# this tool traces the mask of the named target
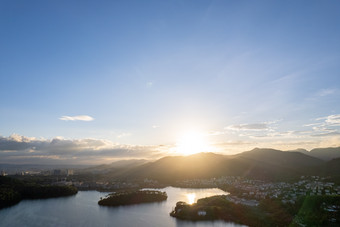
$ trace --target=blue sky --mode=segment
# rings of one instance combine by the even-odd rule
[[[0,1],[0,134],[3,143],[0,147],[1,156],[11,163],[36,153],[36,161],[45,155],[64,160],[62,155],[46,149],[26,144],[33,141],[51,145],[53,140],[65,143],[83,145],[90,150],[111,150],[106,158],[148,157],[149,149],[155,151],[155,155],[167,154],[185,132],[199,132],[221,153],[234,153],[257,147],[271,147],[279,149],[286,149],[340,146],[340,13],[340,1],[15,1]],[[22,150],[6,147],[7,141],[28,145]],[[86,138],[106,145],[87,145]],[[18,157],[8,157],[14,152]],[[117,148],[123,155],[117,155]],[[71,153],[69,157],[79,157]]]

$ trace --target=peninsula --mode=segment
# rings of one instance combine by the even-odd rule
[[[286,203],[287,204],[280,203],[280,200],[276,199],[264,199],[258,204],[251,204],[244,199],[237,201],[233,200],[229,195],[219,195],[201,199],[191,205],[181,201],[176,203],[176,206],[170,214],[170,216],[180,219],[193,221],[208,220],[222,220],[252,226],[327,226],[337,226],[340,224],[338,219],[340,203],[339,196],[337,195],[310,195],[300,197],[296,203],[292,204]]]
[[[43,199],[61,197],[75,195],[78,191],[76,187],[63,185],[63,186],[49,184],[45,185],[39,184],[31,180],[27,182],[12,178],[3,176],[0,176],[0,209],[14,205],[25,199]]]

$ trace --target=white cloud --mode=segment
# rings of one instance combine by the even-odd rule
[[[121,138],[130,136],[133,134],[129,133],[122,133],[118,135],[117,138]]]
[[[146,83],[147,88],[148,87],[151,87],[155,84],[151,81],[150,81]]]
[[[14,133],[14,135],[13,133],[10,137],[9,135],[9,140],[17,142],[28,142],[36,140],[36,138],[34,137],[27,137],[19,135]]]
[[[161,127],[158,125],[153,125],[152,128],[155,129]]]
[[[320,123],[311,123],[309,124],[304,124],[303,127],[310,127],[319,126],[322,124]]]
[[[331,115],[326,118],[325,122],[331,125],[333,125],[340,126],[340,114],[336,115]]]
[[[270,123],[259,123],[249,124],[245,124],[231,125],[225,128],[226,129],[238,131],[259,131],[268,130],[271,128],[269,127]]]
[[[320,137],[335,136],[339,136],[340,134],[339,132],[333,131],[334,132],[330,132],[318,134],[312,135],[314,137]]]
[[[0,136],[0,160],[4,163],[22,164],[26,163],[39,164],[98,164],[107,163],[114,159],[140,158],[149,159],[160,158],[165,154],[161,147],[157,146],[125,145],[117,144],[107,140],[93,139],[76,139],[72,140],[60,138],[54,138],[50,140],[46,139],[38,139],[16,135],[15,136],[5,137]]]
[[[93,117],[86,115],[78,115],[76,116],[63,116],[59,118],[60,120],[67,121],[93,121],[94,119]]]
[[[325,121],[323,122],[318,124],[321,126],[340,126],[340,114],[335,114],[337,115],[330,115],[325,117],[317,118],[316,121]]]
[[[323,89],[319,91],[318,90],[317,95],[322,97],[325,96],[334,94],[336,91],[335,89]]]

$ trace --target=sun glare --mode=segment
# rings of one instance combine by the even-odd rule
[[[196,194],[194,193],[190,193],[185,196],[187,196],[188,204],[192,205],[194,202],[195,204]]]
[[[205,134],[197,131],[192,131],[184,133],[180,136],[176,145],[176,152],[182,155],[190,155],[203,152],[208,152],[211,150],[207,139]]]

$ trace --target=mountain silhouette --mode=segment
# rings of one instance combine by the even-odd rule
[[[163,183],[174,183],[177,181],[187,179],[195,179],[199,178],[203,179],[224,176],[239,176],[265,180],[279,180],[292,177],[296,177],[302,175],[317,174],[326,162],[320,159],[298,152],[286,152],[274,149],[258,148],[253,149],[253,150],[234,155],[224,155],[212,153],[201,153],[188,156],[168,156],[155,161],[139,165],[133,168],[130,164],[127,168],[115,169],[107,173],[109,177],[123,180],[130,179],[141,179],[148,178],[156,180]]]

